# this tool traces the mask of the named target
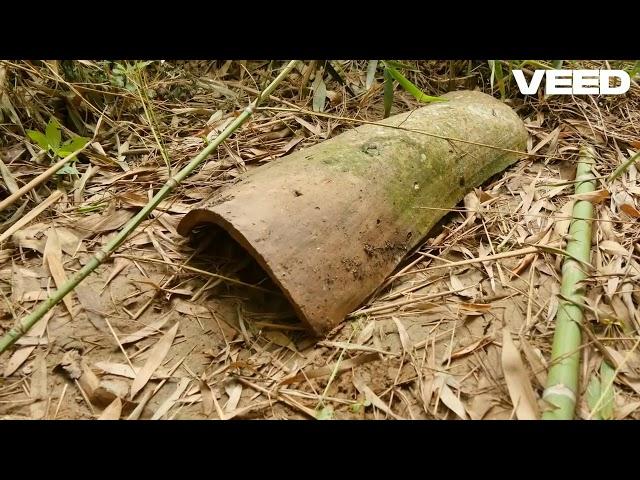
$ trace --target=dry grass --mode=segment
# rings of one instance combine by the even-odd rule
[[[530,134],[528,152],[534,153],[468,196],[462,206],[382,285],[373,297],[326,339],[315,344],[295,320],[277,292],[259,276],[240,285],[234,252],[202,253],[174,230],[183,213],[247,170],[337,134],[361,121],[378,121],[383,115],[381,76],[366,90],[367,61],[337,63],[354,96],[326,73],[324,79],[328,93],[324,115],[312,113],[314,80],[322,64],[309,62],[276,89],[271,102],[227,142],[155,212],[117,252],[0,361],[0,418],[339,418],[514,418],[521,405],[512,405],[513,388],[530,389],[540,411],[557,305],[561,257],[557,251],[568,229],[575,158],[583,141],[595,146],[600,187],[582,352],[581,383],[583,392],[605,357],[616,369],[614,418],[640,418],[640,357],[636,350],[640,329],[638,171],[634,165],[612,182],[606,176],[640,148],[640,89],[635,83],[626,95],[613,97],[521,97],[507,85],[507,101],[522,116]],[[0,200],[47,169],[51,165],[25,137],[26,129],[42,130],[53,115],[72,133],[91,137],[100,116],[103,122],[92,144],[79,156],[77,177],[55,176],[0,213],[0,235],[13,226],[14,232],[0,244],[0,331],[5,331],[61,280],[77,269],[167,181],[167,161],[175,172],[204,147],[204,137],[213,138],[274,75],[279,63],[229,61],[152,63],[134,85],[105,70],[106,62],[0,62],[0,157],[3,161]],[[429,96],[453,89],[477,87],[491,93],[488,66],[464,61],[424,61],[405,75]],[[419,106],[413,97],[397,90],[392,114]],[[569,62],[568,67],[599,68],[604,62]],[[42,212],[22,225],[19,219],[42,204]],[[581,399],[577,415],[587,419],[590,407]],[[504,351],[505,328],[513,340]]]

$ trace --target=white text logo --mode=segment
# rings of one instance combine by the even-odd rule
[[[620,70],[536,70],[528,85],[522,70],[513,70],[513,74],[521,94],[532,95],[536,94],[542,82],[542,78],[546,75],[545,94],[562,94],[585,95],[589,94],[618,95],[626,93],[630,87],[630,78],[627,72]]]

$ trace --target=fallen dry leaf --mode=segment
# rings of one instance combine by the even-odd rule
[[[45,354],[41,354],[36,359],[33,373],[31,377],[31,381],[30,396],[34,403],[30,405],[30,413],[32,419],[41,419],[45,417],[47,408],[48,384],[47,366],[46,363]]]
[[[105,307],[101,298],[98,293],[89,286],[85,284],[80,284],[75,289],[76,294],[83,309],[86,314],[88,319],[93,326],[104,333],[111,334],[104,317]]]
[[[179,323],[176,323],[156,344],[151,350],[144,366],[137,374],[132,384],[131,389],[130,398],[133,399],[138,392],[144,387],[151,377],[155,370],[159,367],[171,348],[174,339],[178,330]]]
[[[262,335],[268,339],[275,344],[289,349],[295,352],[297,351],[295,345],[287,335],[282,332],[275,330],[268,329],[262,332]]]
[[[615,419],[617,420],[621,420],[640,409],[640,402],[631,402],[617,409],[616,408]]]
[[[476,296],[476,289],[472,286],[465,286],[461,280],[460,280],[457,275],[451,274],[450,279],[452,290],[456,292],[456,295],[472,298]]]
[[[625,213],[630,216],[634,218],[640,218],[640,211],[637,210],[634,206],[627,203],[623,203],[625,204],[620,205],[620,209]]]
[[[95,367],[108,374],[134,379],[140,372],[142,368],[134,365],[133,369],[127,364],[103,361],[104,362],[96,362]],[[168,371],[165,368],[159,367],[151,374],[151,379],[161,379],[170,378],[171,376],[178,377],[182,375],[170,375]]]
[[[450,375],[440,373],[436,373],[434,381],[434,385],[438,393],[441,402],[452,411],[460,418],[464,420],[468,419],[465,407],[461,400],[454,393],[449,386],[448,383],[451,377]]]
[[[104,215],[94,214],[76,221],[72,225],[75,229],[85,237],[91,236],[100,233],[104,233],[119,229],[133,217],[135,213],[129,210],[123,209],[117,209],[113,213]]]
[[[458,306],[459,310],[465,315],[472,316],[477,315],[481,315],[491,310],[491,304],[469,303],[459,303]]]
[[[106,407],[98,418],[98,420],[119,420],[122,412],[122,402],[120,398],[116,396],[112,403],[111,403]]]
[[[202,377],[199,382],[200,393],[202,398],[203,408],[203,412],[206,416],[210,416],[213,411],[214,405],[213,396],[214,394],[210,387]]]
[[[299,373],[291,377],[287,377],[280,382],[281,385],[285,385],[304,381],[308,378],[309,379],[332,375],[334,371],[336,375],[365,363],[381,359],[378,353],[365,353],[354,358],[332,363],[323,367],[304,370],[304,373]]]
[[[9,192],[12,194],[16,192],[19,188],[16,182],[14,177],[11,172],[0,158],[0,175],[4,179],[4,184]]]
[[[134,409],[127,418],[127,420],[135,420],[139,419],[142,414],[144,409],[151,398],[155,392],[152,390],[147,390],[137,404]]]
[[[120,341],[123,345],[136,342],[151,335],[155,334],[161,331],[161,329],[173,316],[171,311],[169,314],[163,316],[148,325],[137,331],[133,333],[120,338]]]
[[[7,362],[5,366],[4,372],[3,376],[6,378],[13,374],[27,359],[34,350],[35,350],[36,346],[28,346],[21,348],[17,349],[11,356]]]
[[[177,298],[175,298],[173,302],[174,309],[180,313],[191,316],[202,318],[213,318],[212,313],[206,307]]]
[[[114,266],[111,272],[102,289],[103,290],[110,284],[113,279],[127,268],[134,264],[131,260],[121,257],[117,257],[114,261]]]
[[[187,388],[191,381],[189,378],[182,378],[179,382],[174,391],[163,403],[154,414],[151,419],[153,420],[157,420],[163,417],[177,401]]]
[[[355,341],[356,344],[365,344],[372,336],[375,328],[376,322],[372,320],[359,332],[357,337]]]
[[[512,402],[516,410],[516,415],[519,420],[534,420],[539,418],[538,408],[534,391],[532,387],[524,364],[507,328],[503,328],[502,351],[502,367],[505,379]]]
[[[465,347],[452,353],[449,360],[453,360],[459,358],[475,351],[476,350],[481,348],[493,341],[491,336],[485,336],[472,343]]]
[[[540,388],[545,388],[547,379],[546,373],[547,369],[542,360],[528,341],[522,336],[520,339],[520,345],[525,356],[532,370]]]
[[[627,256],[628,254],[627,250],[621,245],[617,242],[612,240],[605,240],[599,243],[599,248],[609,254]]]
[[[238,404],[243,390],[242,385],[238,382],[229,382],[225,387],[225,391],[229,398],[224,408],[225,413],[227,414],[235,410],[236,410]]]
[[[57,288],[61,288],[67,279],[62,262],[62,252],[58,236],[56,229],[52,227],[47,231],[47,241],[45,245],[44,252],[43,261],[47,263],[49,270]],[[74,319],[72,295],[66,295],[62,300],[69,313]]]
[[[400,320],[396,317],[392,317],[392,319],[396,325],[399,335],[401,344],[405,353],[410,356],[413,346],[410,338],[408,333],[406,329]]]
[[[353,383],[357,390],[365,396],[366,400],[380,410],[394,418],[399,420],[403,419],[403,418],[394,413],[363,381],[359,379],[354,378]]]
[[[600,189],[592,192],[577,194],[568,195],[567,197],[572,199],[579,200],[588,201],[594,204],[599,204],[610,198],[610,192],[605,189]]]

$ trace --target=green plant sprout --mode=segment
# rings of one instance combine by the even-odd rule
[[[136,62],[132,64],[128,64],[124,65],[118,62],[117,61],[111,71],[110,79],[112,84],[125,89],[132,93],[136,93],[137,89],[136,84],[132,80],[138,72],[147,66],[153,63],[153,61],[145,61],[141,62]]]
[[[52,156],[52,159],[63,158],[71,154],[75,151],[85,146],[89,139],[85,137],[76,136],[71,139],[62,142],[62,138],[60,126],[55,118],[51,118],[44,131],[27,130],[28,137],[35,142],[41,148]],[[74,175],[78,175],[78,171],[75,167],[75,158],[70,162],[65,165],[55,173],[58,175],[69,174]]]

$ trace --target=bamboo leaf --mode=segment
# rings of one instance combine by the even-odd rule
[[[199,380],[199,387],[202,399],[203,407],[203,413],[207,416],[211,415],[213,411],[214,407],[214,401],[213,399],[214,393],[204,379],[204,378]]]
[[[107,406],[98,418],[98,420],[119,420],[121,415],[122,409],[122,401],[117,395],[114,400]]]
[[[391,110],[393,102],[394,91],[393,90],[393,77],[389,74],[388,69],[385,68],[384,73],[384,118],[389,117]]]
[[[164,325],[172,316],[170,313],[169,315],[165,315],[154,321],[148,325],[139,330],[120,339],[121,344],[126,345],[124,344],[132,343],[136,342],[150,335],[154,334],[159,331]]]
[[[402,347],[406,354],[410,355],[413,347],[411,340],[406,329],[402,323],[398,318],[394,316],[392,318],[396,325],[398,330]]]
[[[599,411],[594,411],[597,406],[597,402],[598,402],[601,395],[601,385],[600,381],[594,371],[592,374],[585,394],[586,398],[587,404],[590,410],[594,412],[592,418],[596,420],[602,419]]]
[[[628,254],[627,250],[621,245],[618,242],[610,240],[605,240],[599,243],[599,248],[609,254],[616,255],[627,256]]]
[[[14,177],[11,172],[0,158],[0,175],[1,175],[6,187],[12,195],[13,194],[18,191],[19,188]]]
[[[515,409],[518,420],[534,420],[539,418],[538,408],[534,391],[530,381],[528,373],[518,350],[515,345],[507,328],[503,328],[502,355],[502,366],[505,379],[511,399]]]
[[[640,211],[633,206],[633,205],[625,203],[625,204],[620,205],[620,210],[627,214],[628,215],[634,218],[640,218]]]
[[[378,64],[378,60],[370,60],[368,64],[367,69],[365,87],[368,91],[371,87],[375,79],[375,75],[377,68]]]
[[[464,420],[468,419],[465,407],[461,400],[456,396],[447,383],[447,374],[437,374],[436,377],[435,384],[439,391],[439,397],[443,404],[452,411],[459,417]]]
[[[615,371],[607,362],[602,361],[600,371],[600,379],[603,391],[601,393],[602,397],[603,397],[599,411],[603,419],[609,420],[614,418],[615,392],[614,389]]]
[[[584,201],[587,201],[593,204],[599,204],[610,198],[610,192],[605,189],[600,189],[598,190],[594,190],[582,193],[573,194],[568,196],[567,198]]]
[[[47,233],[47,240],[44,248],[44,252],[43,256],[45,261],[49,268],[50,273],[57,287],[60,288],[67,280],[66,274],[63,267],[61,246],[57,232],[55,228],[51,227]],[[72,318],[74,319],[73,304],[71,297],[64,297],[63,302]]]
[[[504,76],[501,63],[500,61],[495,61],[494,64],[496,79],[498,84],[498,88],[502,99],[504,100],[506,96],[504,81]]]
[[[146,362],[142,369],[137,374],[131,386],[131,392],[130,396],[132,400],[138,392],[144,387],[158,367],[159,367],[169,351],[171,347],[180,323],[176,323],[156,344],[152,349]]]
[[[402,418],[393,412],[380,397],[375,394],[371,388],[366,385],[363,380],[359,379],[354,379],[353,383],[357,390],[365,396],[366,401],[373,405],[380,410],[398,420],[401,420]]]
[[[492,91],[493,92],[495,77],[495,60],[488,60],[488,62],[490,69],[490,84]]]
[[[31,353],[35,350],[36,346],[28,346],[17,349],[12,355],[7,362],[5,366],[3,375],[5,378],[13,374],[27,359]]]
[[[182,378],[178,383],[173,393],[162,403],[158,409],[154,414],[151,419],[153,420],[157,420],[167,413],[180,397],[188,387],[191,381],[189,378]],[[214,399],[215,402],[215,396]]]
[[[34,369],[31,376],[30,391],[30,398],[35,402],[30,405],[30,411],[32,419],[42,419],[45,417],[47,409],[48,386],[47,363],[46,365],[45,353],[39,355],[34,362]]]
[[[326,87],[321,75],[318,75],[314,81],[312,88],[314,90],[313,101],[313,110],[316,112],[323,112],[326,101],[327,92]]]

